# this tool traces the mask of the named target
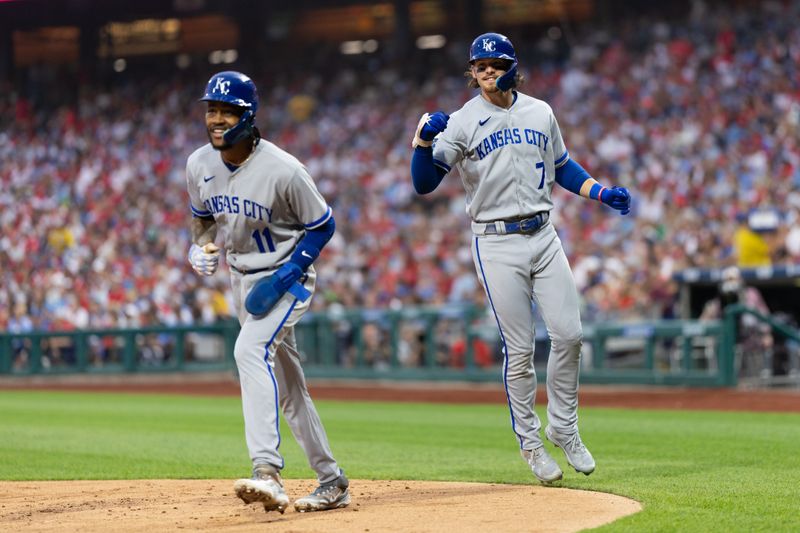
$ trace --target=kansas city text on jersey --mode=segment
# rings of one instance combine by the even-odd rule
[[[243,199],[240,206],[240,198],[237,196],[215,195],[204,201],[206,208],[213,214],[224,212],[230,214],[238,214],[241,212],[244,216],[258,220],[272,221],[272,209],[261,205],[249,199]]]
[[[477,144],[474,150],[480,160],[484,159],[486,156],[496,149],[513,144],[521,144],[524,142],[528,144],[541,147],[546,152],[549,140],[548,136],[541,132],[527,128],[520,130],[520,128],[505,128],[491,133]]]

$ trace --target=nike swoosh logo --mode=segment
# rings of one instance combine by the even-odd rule
[[[482,126],[486,124],[491,117],[491,116],[483,120],[479,120],[479,126]]]
[[[304,250],[302,252],[301,250],[301,255],[307,258],[312,259],[313,259],[311,255],[309,254]]]
[[[204,180],[204,182],[208,182],[215,178],[215,175],[211,175],[213,176],[208,176],[203,178]]]

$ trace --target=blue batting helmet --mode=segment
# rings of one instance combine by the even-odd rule
[[[518,63],[513,45],[507,37],[501,34],[495,33],[485,33],[475,38],[470,48],[470,55],[469,62],[471,64],[480,59],[487,59],[496,58],[510,61],[511,65],[505,74],[496,80],[496,84],[502,91],[506,91],[515,85],[515,80]]]
[[[208,82],[201,101],[214,101],[227,103],[242,108],[244,111],[237,125],[225,132],[224,137],[226,143],[231,146],[253,134],[255,114],[258,108],[258,95],[255,83],[247,76],[237,71],[224,71],[213,75]]]

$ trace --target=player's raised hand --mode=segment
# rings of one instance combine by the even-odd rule
[[[432,145],[432,142],[436,135],[442,132],[446,129],[450,116],[440,110],[431,114],[427,113],[423,114],[418,124],[414,139],[411,146],[415,148],[418,146],[428,147]]]
[[[190,248],[188,255],[188,259],[194,270],[199,274],[205,276],[213,275],[217,270],[219,262],[219,248],[211,242],[201,247],[193,243]]]
[[[630,211],[631,196],[628,190],[623,187],[616,187],[616,186],[611,189],[606,189],[601,192],[601,201],[605,204],[616,210],[620,211],[622,215],[627,215]]]
[[[446,129],[449,119],[449,115],[440,111],[438,111],[428,115],[428,118],[423,125],[420,132],[420,136],[423,140],[432,141],[437,134],[444,131]]]

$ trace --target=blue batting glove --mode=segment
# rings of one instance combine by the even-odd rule
[[[621,212],[621,215],[627,215],[630,211],[631,196],[628,190],[623,187],[616,187],[616,186],[611,189],[602,190],[601,201],[610,207]]]
[[[427,120],[420,130],[420,138],[425,141],[432,141],[436,135],[442,132],[446,129],[450,116],[440,111],[438,111],[429,115]]]
[[[300,300],[305,300],[311,294],[297,282],[303,275],[302,269],[291,261],[280,267],[275,273],[256,282],[246,298],[245,307],[248,312],[253,315],[263,315],[272,309],[288,290]],[[295,284],[299,285],[299,291]]]

